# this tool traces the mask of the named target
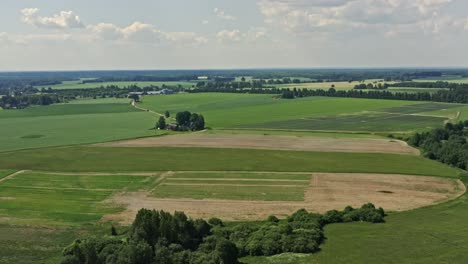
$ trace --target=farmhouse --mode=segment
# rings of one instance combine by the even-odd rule
[[[178,127],[178,125],[176,124],[167,124],[166,127],[167,130],[177,131]]]
[[[149,91],[145,93],[148,95],[165,95],[174,94],[174,91],[170,89],[164,89],[160,91]]]

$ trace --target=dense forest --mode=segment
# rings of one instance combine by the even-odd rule
[[[120,235],[113,227],[109,236],[97,238],[77,239],[69,246],[63,250],[62,264],[108,264],[112,263],[129,264],[149,264],[153,263],[176,264],[231,264],[239,263],[238,258],[245,256],[269,256],[285,252],[306,253],[313,253],[319,250],[319,246],[325,240],[323,230],[325,225],[333,223],[360,221],[375,223],[384,222],[385,211],[381,208],[376,209],[373,204],[366,204],[357,210],[348,206],[342,211],[330,211],[323,215],[310,213],[302,209],[283,220],[270,216],[265,222],[235,223],[224,224],[221,219],[213,218],[208,221],[200,219],[193,220],[189,218],[182,212],[176,212],[172,214],[162,211],[140,209],[128,233]]]
[[[456,123],[458,124],[447,123],[444,128],[438,128],[427,132],[417,133],[411,137],[408,141],[411,145],[421,148],[425,156],[429,158],[466,170],[468,169],[468,145],[467,141],[468,135],[468,121]]]

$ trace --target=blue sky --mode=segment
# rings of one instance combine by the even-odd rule
[[[464,0],[238,0],[234,1],[196,0],[98,0],[67,0],[63,1],[47,0],[1,0],[0,5],[0,70],[81,70],[104,69],[156,69],[296,67],[355,67],[468,66],[468,1]]]

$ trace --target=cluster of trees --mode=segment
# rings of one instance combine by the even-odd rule
[[[379,223],[384,222],[385,211],[381,208],[376,209],[374,205],[369,203],[364,205],[360,209],[355,209],[349,206],[342,211],[333,210],[328,212],[323,215],[310,213],[303,209],[299,210],[284,220],[280,220],[273,216],[268,217],[267,221],[260,224],[254,224],[250,223],[240,224],[227,228],[221,228],[217,227],[213,229],[214,234],[221,236],[235,243],[239,251],[240,256],[268,256],[287,252],[298,253],[313,253],[319,250],[320,245],[324,239],[323,229],[327,224],[347,222],[362,221],[374,223]]]
[[[467,141],[468,135],[468,121],[456,123],[458,124],[447,123],[444,128],[439,128],[426,132],[414,134],[408,141],[413,146],[421,148],[425,156],[431,159],[437,160],[450,165],[466,170],[468,169],[468,145]]]
[[[238,263],[238,252],[236,246],[231,242],[221,237],[213,236],[211,230],[213,226],[201,219],[194,220],[190,219],[182,212],[177,212],[173,215],[163,211],[140,209],[129,231],[128,235],[120,238],[116,237],[94,238],[82,240],[77,240],[63,251],[64,256],[61,263],[66,264],[90,263],[97,264],[113,263],[132,264],[172,263],[183,264],[187,263],[194,264],[233,264]]]
[[[383,222],[385,214],[382,208],[377,209],[371,204],[367,204],[358,209],[348,207],[343,211],[330,211],[323,215],[310,213],[302,209],[283,220],[270,216],[266,221],[259,223],[244,223],[225,226],[221,219],[213,218],[207,221],[200,219],[193,220],[189,218],[182,212],[176,212],[172,215],[168,212],[143,209],[139,211],[128,233],[124,235],[118,236],[116,230],[112,228],[112,236],[101,238],[78,239],[63,250],[62,264],[79,264],[83,263],[104,264],[112,263],[131,264],[150,264],[154,263],[175,264],[237,264],[239,257],[248,256],[268,256],[285,252],[302,253],[312,253],[318,251],[320,245],[324,240],[323,227],[328,224],[342,222],[363,221],[375,223]]]
[[[28,95],[12,96],[8,95],[0,98],[0,107],[7,109],[18,109],[25,108],[31,105],[48,105],[61,102],[62,101],[60,97],[56,95],[38,94],[40,95]]]
[[[189,130],[194,131],[204,130],[205,128],[205,121],[203,115],[195,113],[192,113],[188,111],[184,111],[182,112],[178,112],[176,115],[177,127],[178,125],[177,130],[181,131],[185,131]]]

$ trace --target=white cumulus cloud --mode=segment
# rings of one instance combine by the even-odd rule
[[[120,27],[110,23],[102,23],[88,26],[88,30],[94,35],[94,37],[102,40],[115,41],[122,41],[138,43],[155,44],[162,42],[179,44],[184,45],[199,45],[209,42],[206,38],[200,36],[193,32],[168,32],[157,29],[154,25],[139,22],[135,22],[125,27]]]
[[[39,15],[39,8],[26,8],[21,10],[22,17],[22,21],[28,24],[33,25],[37,27],[48,28],[56,28],[60,29],[73,28],[81,28],[85,26],[81,21],[78,15],[77,15],[72,11],[59,11],[61,12],[50,17],[44,17]]]
[[[451,0],[334,0],[259,0],[258,5],[266,23],[289,32],[300,33],[323,32],[327,33],[352,32],[374,33],[378,31],[384,32],[387,37],[396,36],[401,30],[407,31],[412,27],[413,32],[422,30],[436,34],[444,31],[445,27],[452,25],[458,25],[460,18],[454,17],[447,19],[443,9],[455,1]]]

